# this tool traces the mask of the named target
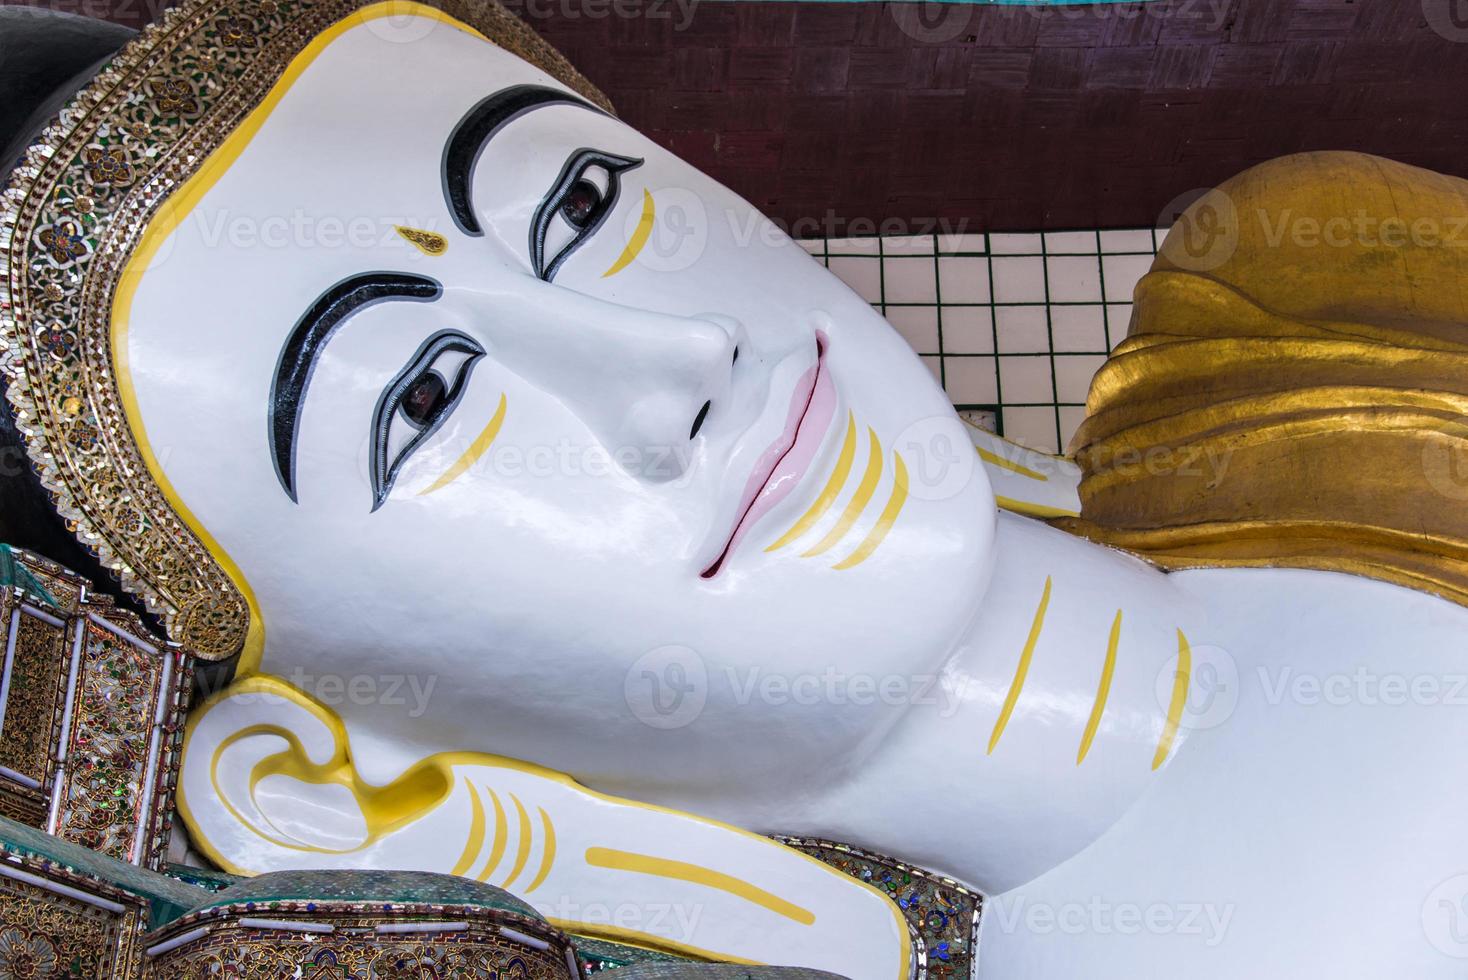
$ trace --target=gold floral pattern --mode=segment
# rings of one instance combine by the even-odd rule
[[[42,229],[37,233],[36,240],[54,266],[61,269],[69,268],[88,257],[93,249],[86,239],[78,222],[70,218],[62,218],[51,225]]]
[[[221,19],[217,22],[218,39],[221,44],[232,47],[252,46],[257,41],[257,26],[254,21],[247,17],[239,16],[229,16]]]
[[[151,724],[160,693],[162,659],[125,642],[101,626],[86,623],[69,739],[71,746],[62,788],[63,809],[54,834],[125,861],[130,859],[134,839],[143,818],[141,808],[152,733]]]
[[[968,980],[973,969],[983,897],[953,880],[890,858],[844,844],[821,840],[778,836],[774,838],[882,891],[899,907],[923,950],[926,980]]]
[[[177,116],[190,117],[198,114],[201,106],[195,90],[187,79],[179,78],[164,78],[150,81],[148,85],[153,94],[154,105],[159,113],[166,116]],[[151,136],[151,126],[147,132]]]
[[[75,333],[59,323],[54,322],[43,329],[38,339],[40,346],[54,357],[60,360],[65,360],[71,357],[75,351],[76,341]]]
[[[65,668],[68,660],[65,629],[23,612],[17,611],[16,643],[12,660],[11,682],[5,708],[3,729],[0,733],[0,764],[43,784],[47,777],[55,726],[59,723]]]
[[[101,896],[124,905],[122,914],[109,912],[26,882],[6,877],[0,879],[0,978],[7,980],[73,980],[131,980],[138,976],[137,943],[143,919],[136,902],[110,888]],[[104,890],[95,882],[38,865],[25,869],[44,878],[60,878],[59,884],[97,894]]]
[[[56,946],[44,935],[33,934],[16,927],[0,929],[0,976],[17,980],[45,980],[58,975]]]
[[[107,184],[117,186],[123,186],[133,182],[134,172],[126,151],[120,146],[94,146],[84,149],[82,156],[87,177],[93,184]],[[89,204],[94,203],[88,199]]]
[[[107,597],[91,595],[89,583],[51,562],[19,549],[11,552],[56,603],[49,607],[37,598],[33,607],[0,592],[0,636],[15,635],[0,743],[0,765],[38,785],[0,779],[0,813],[122,860],[157,868],[165,853],[173,812],[177,765],[193,672],[185,655],[164,648],[134,614],[115,608]],[[70,684],[74,647],[77,653],[74,683]],[[49,804],[54,788],[57,805],[52,817]]]

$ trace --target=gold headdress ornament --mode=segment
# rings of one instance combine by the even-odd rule
[[[236,574],[211,552],[205,533],[166,489],[143,441],[131,429],[115,374],[109,315],[122,272],[150,219],[268,93],[295,56],[324,30],[343,21],[407,10],[406,4],[365,0],[188,0],[141,33],[95,76],[40,135],[13,174],[0,206],[0,367],[7,376],[9,399],[39,476],[68,525],[129,590],[165,619],[171,637],[205,658],[222,659],[241,651],[260,628]],[[454,17],[609,111],[610,103],[552,48],[493,0],[428,0],[427,5]]]
[[[1279,159],[1241,174],[1192,205],[1173,228],[1152,270],[1139,284],[1130,332],[1096,376],[1073,451],[1082,471],[1082,518],[1056,522],[1072,531],[1135,552],[1165,566],[1290,566],[1347,572],[1387,580],[1468,604],[1468,288],[1468,182],[1363,154],[1317,153]]]

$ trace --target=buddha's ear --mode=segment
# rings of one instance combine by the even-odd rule
[[[180,810],[197,845],[224,868],[246,874],[286,867],[321,867],[330,855],[347,855],[370,843],[366,816],[354,790],[355,776],[350,760],[345,730],[338,719],[299,691],[272,677],[253,677],[235,684],[194,711],[187,730],[178,793]]]

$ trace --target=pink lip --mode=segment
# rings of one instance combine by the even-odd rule
[[[740,516],[724,549],[713,563],[700,574],[704,579],[714,577],[751,527],[763,516],[792,493],[807,472],[834,416],[835,400],[834,388],[823,365],[828,339],[824,333],[817,331],[817,363],[802,376],[793,393],[787,423],[783,432],[758,459],[741,498]]]

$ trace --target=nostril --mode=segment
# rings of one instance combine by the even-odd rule
[[[711,407],[711,401],[706,401],[699,411],[692,425],[689,436],[690,440],[695,438],[704,422]]]
[[[736,346],[733,351],[731,365],[738,362],[740,352],[738,347]]]

